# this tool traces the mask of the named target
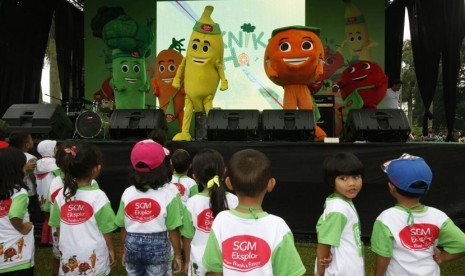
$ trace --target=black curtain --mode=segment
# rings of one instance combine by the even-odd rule
[[[12,104],[25,103],[37,103],[41,92],[41,78],[45,51],[54,8],[55,0],[4,0],[0,2],[0,113],[1,117]]]
[[[389,79],[389,88],[392,84],[392,81],[401,79],[401,67],[402,55],[403,39],[403,35],[405,12],[405,5],[404,1],[398,1],[400,0],[394,2],[389,6],[385,10],[385,72]]]
[[[423,123],[423,135],[427,134],[428,119],[432,119],[432,115],[428,111],[433,100],[437,82],[439,63],[442,53],[443,92],[448,132],[448,140],[452,139],[455,116],[455,103],[457,88],[457,79],[460,62],[459,54],[461,42],[463,38],[465,25],[464,0],[449,0],[445,1],[429,0],[410,0],[406,2],[409,15],[413,54],[415,65],[417,79],[425,109]]]
[[[84,42],[84,16],[82,11],[80,11],[67,1],[58,1],[55,12],[55,31],[57,54],[57,58],[60,82],[62,93],[62,99],[63,103],[68,102],[70,97],[75,97],[79,98],[84,97],[83,76]]]

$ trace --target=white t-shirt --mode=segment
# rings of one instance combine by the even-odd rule
[[[28,195],[30,196],[37,195],[36,185],[35,185],[30,176],[26,174],[24,179],[27,186],[29,190],[28,191]],[[29,160],[34,159],[38,160],[37,159],[37,157],[33,155],[26,152],[25,151],[26,160],[26,164]]]
[[[440,268],[433,258],[434,250],[435,246],[442,246],[446,252],[453,254],[465,251],[465,234],[449,219],[445,213],[435,208],[426,206],[418,210],[412,210],[413,220],[413,225],[409,226],[407,223],[409,215],[404,207],[396,206],[383,211],[376,220],[371,238],[371,244],[372,250],[379,255],[387,258],[391,258],[385,275],[390,276],[398,275],[421,276],[425,275],[432,276],[440,276]]]
[[[213,214],[210,208],[210,197],[204,193],[199,193],[189,199],[186,205],[187,212],[186,216],[189,223],[193,228],[194,231],[188,230],[185,233],[184,231],[188,226],[182,228],[183,235],[192,239],[191,246],[189,270],[192,275],[205,275],[206,271],[202,263],[202,258],[204,254],[205,248],[214,218],[213,219]],[[238,203],[238,198],[234,194],[226,193],[226,198],[229,210],[237,207]],[[193,231],[194,233],[192,238]]]
[[[118,210],[115,223],[120,227],[125,227],[126,231],[132,233],[157,233],[172,230],[181,225],[182,222],[181,213],[182,204],[177,189],[165,185],[155,190],[150,188],[145,192],[139,191],[133,186],[128,187],[124,192],[121,198],[119,210]]]
[[[293,235],[289,228],[283,219],[265,212],[255,213],[256,218],[249,213],[243,213],[233,210],[219,212],[213,223],[203,258],[203,264],[208,271],[217,272],[221,272],[226,276],[230,275],[269,276],[273,275],[278,276],[286,276],[303,275],[305,272],[305,268],[295,247]]]
[[[386,91],[386,94],[384,98],[384,104],[383,108],[388,109],[398,109],[399,107],[399,105],[400,91],[395,92],[397,91],[392,90],[392,88],[388,88]]]
[[[326,199],[324,212],[320,217],[317,224],[318,243],[331,245],[332,261],[325,270],[325,275],[351,276],[356,275],[365,275],[363,251],[363,245],[361,241],[361,234],[359,218],[354,205],[351,201],[347,201],[336,194],[333,194]]]
[[[91,272],[95,275],[107,275],[110,273],[109,258],[109,252],[103,234],[111,232],[117,228],[114,223],[115,215],[110,205],[110,202],[106,194],[95,185],[87,187],[80,187],[77,191],[75,196],[67,203],[63,194],[64,189],[60,190],[54,202],[49,223],[52,227],[60,227],[60,232],[59,247],[62,255],[61,258],[60,275],[70,276],[88,274]]]
[[[13,195],[8,199],[4,200],[0,200],[0,243],[2,250],[2,254],[0,257],[0,274],[19,269],[18,266],[23,269],[34,266],[34,228],[27,235],[23,235],[16,230],[9,220],[14,217],[23,219],[23,222],[29,222],[29,215],[27,211],[28,197],[27,191],[23,188],[18,191],[15,190]]]
[[[182,201],[184,205],[186,204],[189,198],[198,193],[198,186],[195,180],[191,178],[186,175],[178,174],[173,174],[171,182],[171,184],[175,185],[179,191],[181,198]]]

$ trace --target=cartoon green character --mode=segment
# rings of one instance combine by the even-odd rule
[[[110,81],[110,86],[114,89],[116,105],[116,109],[141,109],[145,108],[145,93],[149,90],[149,85],[147,79],[145,62],[145,58],[141,57],[138,52],[133,52],[131,53],[123,51],[119,49],[115,49],[111,52],[113,57],[112,64],[112,78]]]
[[[94,35],[103,39],[108,48],[112,50],[112,78],[109,83],[110,87],[114,90],[116,109],[145,109],[145,95],[149,90],[149,84],[147,78],[145,59],[150,56],[154,36],[150,28],[152,20],[147,20],[147,24],[142,24],[136,21],[125,13],[123,9],[119,7],[101,7],[92,21],[92,26]]]

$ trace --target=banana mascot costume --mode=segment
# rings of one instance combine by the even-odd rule
[[[378,46],[379,44],[371,39],[370,35],[368,31],[368,25],[366,21],[364,16],[357,6],[353,5],[352,0],[343,0],[346,6],[345,13],[345,19],[344,17],[345,25],[344,30],[346,39],[342,43],[340,48],[344,48],[344,46],[348,46],[350,51],[350,60],[372,60],[371,49]]]
[[[184,86],[186,95],[185,100],[184,114],[181,132],[177,134],[173,137],[173,141],[191,141],[191,136],[189,132],[191,121],[194,111],[207,113],[213,108],[213,101],[220,79],[221,81],[220,91],[225,91],[228,87],[228,83],[226,79],[222,65],[223,61],[224,47],[220,26],[212,20],[210,16],[213,11],[213,6],[206,6],[200,19],[196,23],[190,38],[186,55],[182,60],[172,84],[174,88],[179,89],[181,86],[181,76],[184,76]]]

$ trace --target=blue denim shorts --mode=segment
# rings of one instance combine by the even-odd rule
[[[170,254],[170,242],[168,238],[167,232],[151,233],[127,233],[125,241],[125,253],[126,263],[129,263],[137,265],[156,265],[169,262]]]

